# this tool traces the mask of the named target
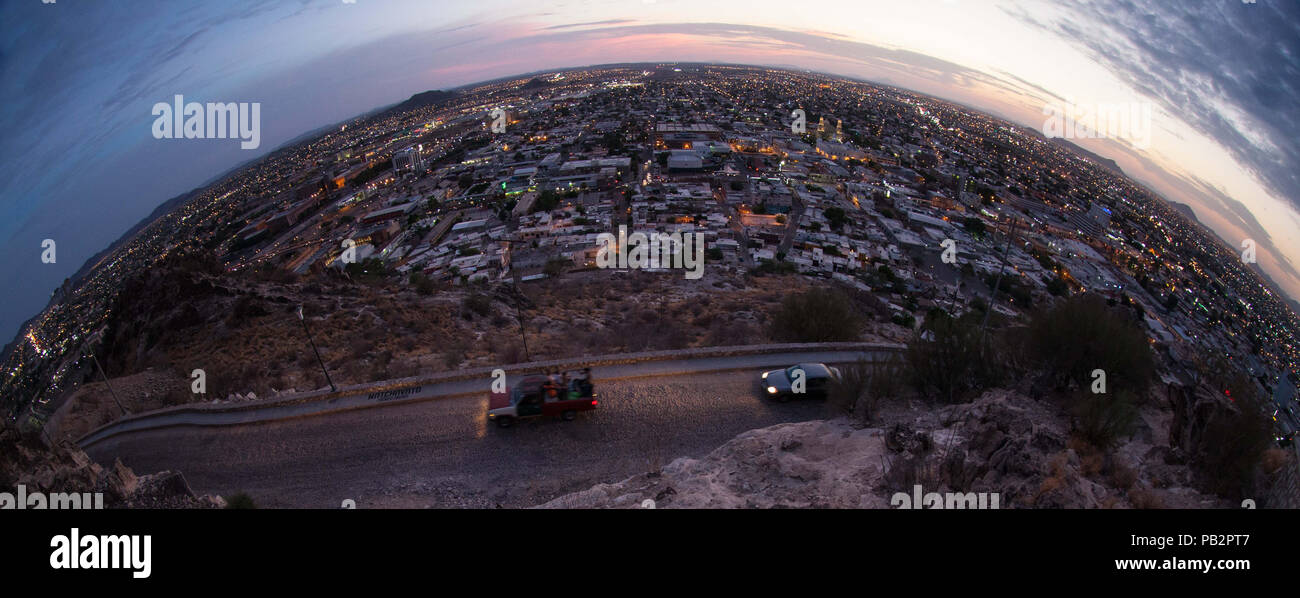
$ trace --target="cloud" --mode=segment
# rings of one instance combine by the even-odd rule
[[[626,19],[612,19],[608,20],[581,23],[567,24],[563,24],[546,27],[545,30],[563,30],[590,27],[594,26],[626,24],[635,22],[634,20]]]
[[[1155,0],[1086,0],[1064,5],[1055,19],[1013,8],[1007,11],[1023,21],[1074,43],[1141,92],[1161,102],[1164,108],[1223,145],[1244,164],[1250,165],[1275,194],[1300,206],[1300,137],[1295,134],[1300,124],[1300,110],[1296,110],[1296,97],[1300,95],[1300,2],[1259,2],[1251,4],[1232,2],[1159,2]]]

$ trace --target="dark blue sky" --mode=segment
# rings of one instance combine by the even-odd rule
[[[10,174],[0,182],[1,338],[10,339],[22,321],[38,313],[57,284],[164,201],[304,132],[422,92],[540,69],[628,61],[701,60],[800,67],[880,81],[952,99],[1037,128],[1044,103],[1142,101],[1156,105],[1156,131],[1149,149],[1109,140],[1080,143],[1119,162],[1126,171],[1163,194],[1193,206],[1198,216],[1233,244],[1245,237],[1259,240],[1261,266],[1293,296],[1300,294],[1300,219],[1295,206],[1300,196],[1300,108],[1300,4],[1294,0],[1156,2],[1152,0],[1098,0],[1067,2],[937,0],[824,2],[627,0],[575,2],[340,0],[262,2],[7,0],[0,4],[1,157]],[[261,102],[261,148],[243,151],[236,140],[158,140],[151,137],[151,107],[178,94],[197,102]],[[41,240],[58,242],[58,263],[41,264]]]

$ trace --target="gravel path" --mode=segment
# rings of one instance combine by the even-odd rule
[[[139,432],[107,439],[88,450],[92,457],[104,464],[118,457],[139,473],[173,469],[182,471],[196,492],[225,495],[246,491],[260,507],[338,508],[344,499],[354,499],[358,507],[525,507],[602,482],[612,482],[665,465],[678,456],[701,456],[745,430],[781,423],[826,417],[826,405],[816,400],[777,405],[762,398],[756,371],[731,371],[597,383],[603,406],[595,412],[581,413],[575,422],[541,418],[517,423],[512,429],[499,430],[485,421],[486,396],[444,399],[287,420],[226,427],[179,427]]]

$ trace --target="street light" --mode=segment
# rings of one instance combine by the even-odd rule
[[[338,392],[328,372],[311,335],[305,319],[302,304],[297,309],[297,314],[307,335],[310,344],[321,368],[331,388],[331,392]]]

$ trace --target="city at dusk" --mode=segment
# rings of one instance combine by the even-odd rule
[[[109,2],[34,0],[1,3],[5,179],[0,214],[5,300],[0,309],[0,509],[67,509],[56,525],[32,522],[33,547],[14,549],[59,580],[64,568],[103,569],[104,578],[176,577],[204,565],[149,556],[149,520],[259,535],[257,524],[201,514],[234,509],[305,511],[294,525],[331,527],[325,509],[411,512],[435,527],[454,509],[478,527],[516,527],[491,513],[560,510],[574,528],[600,525],[577,511],[604,509],[707,511],[662,526],[713,526],[713,510],[838,510],[852,527],[860,510],[1065,510],[1070,571],[1129,579],[1269,577],[1300,505],[1300,342],[1300,103],[1300,3],[1274,0],[1165,2],[1155,0],[834,2],[506,1]],[[891,534],[922,551],[928,526],[985,538],[995,520],[970,512],[955,520],[883,518]],[[1005,549],[1038,564],[1052,553],[1020,553],[1047,538],[1039,523],[1003,519],[995,550],[953,566],[984,570]],[[123,549],[145,550],[143,559],[87,561],[118,532],[98,511],[159,514],[131,519]],[[329,543],[388,541],[393,528],[346,525]],[[522,543],[542,551],[551,537],[516,529]],[[211,537],[172,537],[172,546],[201,546]],[[1143,519],[1152,510],[1189,515]],[[1237,519],[1254,509],[1283,514]]]

